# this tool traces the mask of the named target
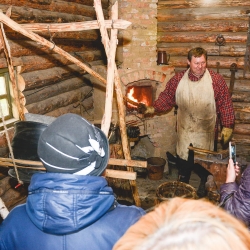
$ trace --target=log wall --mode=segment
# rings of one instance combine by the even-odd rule
[[[56,117],[69,112],[79,114],[90,120],[93,119],[93,97],[92,99],[93,87],[90,79],[90,75],[68,60],[44,46],[37,43],[4,25],[4,28],[10,48],[12,58],[14,66],[21,66],[20,71],[21,76],[25,85],[23,91],[25,107],[30,113],[48,115]],[[95,10],[93,6],[93,0],[85,0],[81,1],[75,0],[68,1],[46,0],[35,0],[31,1],[23,0],[3,0],[0,4],[0,9],[5,13],[11,6],[11,13],[10,18],[19,24],[36,23],[67,23],[71,22],[96,20]],[[100,34],[99,30],[87,30],[79,32],[64,32],[52,33],[49,31],[37,34],[53,42],[58,46],[90,67],[107,64],[103,46],[101,42]],[[0,68],[7,67],[7,62],[3,51],[1,49],[0,54]],[[102,4],[104,15],[108,20],[108,0],[103,0]],[[8,150],[6,143],[0,141],[1,156],[4,156]]]
[[[66,113],[75,113],[81,115],[89,120],[93,119],[93,85],[90,79],[90,75],[71,62],[44,46],[35,42],[3,25],[9,45],[14,66],[19,66],[21,78],[21,86],[24,97],[25,108],[31,113],[57,117]],[[59,0],[2,0],[0,3],[0,9],[5,13],[11,7],[11,19],[20,24],[35,23],[69,23],[71,22],[96,20],[96,14],[93,5],[93,0],[73,0],[67,1]],[[102,44],[99,30],[87,30],[79,32],[70,32],[52,33],[49,31],[37,34],[53,42],[59,47],[89,66],[90,67],[106,65],[106,58],[103,45]],[[26,195],[25,188],[21,186],[16,191],[11,181],[16,181],[7,176],[7,168],[0,168],[0,195],[9,210],[18,204],[25,202]],[[9,157],[9,148],[7,142],[5,130],[0,133],[0,157]],[[0,49],[0,68],[7,68],[7,63],[4,53]],[[108,0],[102,0],[103,11],[106,19],[108,19]],[[14,134],[14,127],[9,127],[8,132],[11,141]]]
[[[4,27],[11,51],[11,55],[15,65],[21,65],[20,73],[24,80],[25,86],[23,92],[25,99],[25,106],[28,111],[32,113],[57,116],[69,112],[77,113],[84,116],[88,119],[92,119],[93,114],[93,100],[87,100],[92,98],[92,85],[88,74],[77,66],[51,50],[29,39],[5,26]],[[96,20],[96,15],[92,0],[76,1],[78,0],[67,1],[45,0],[34,1],[20,0],[3,0],[0,5],[0,9],[5,13],[11,5],[11,14],[10,18],[20,24],[35,23],[59,23]],[[79,32],[65,32],[51,33],[48,28],[48,32],[37,33],[46,39],[51,40],[58,46],[90,67],[94,65],[104,65],[106,61],[104,50],[100,37],[99,30],[87,30]],[[6,60],[3,52],[0,53],[0,67],[6,67]],[[102,1],[105,16],[107,19],[108,0]]]
[[[197,46],[201,46],[208,51],[208,67],[218,72],[223,75],[229,87],[231,74],[230,67],[232,63],[236,63],[238,68],[235,81],[232,97],[234,105],[236,118],[236,124],[233,139],[237,145],[237,152],[249,161],[250,149],[250,136],[249,132],[250,122],[250,99],[250,73],[248,70],[243,75],[244,61],[246,50],[247,35],[249,27],[249,14],[247,14],[250,9],[250,0],[244,0],[236,1],[228,0],[206,1],[196,0],[192,1],[188,0],[172,1],[158,0],[158,14],[157,18],[158,22],[157,31],[157,47],[159,51],[165,51],[170,54],[170,65],[174,66],[176,72],[183,70],[187,67],[187,54],[190,49]],[[216,39],[218,35],[223,35],[225,42],[225,46],[220,46],[216,45]]]

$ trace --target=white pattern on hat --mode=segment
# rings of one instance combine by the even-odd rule
[[[97,162],[92,162],[90,165],[85,168],[80,170],[80,171],[74,173],[72,174],[79,175],[87,175],[95,169],[96,163]]]
[[[66,170],[72,170],[72,168],[60,167],[53,165],[47,162],[41,158],[39,159],[45,164],[51,167],[52,168]]]
[[[79,160],[79,158],[71,156],[67,154],[66,154],[61,151],[57,149],[47,142],[46,143],[47,145],[59,153],[69,158],[70,158],[74,159]]]
[[[99,156],[103,157],[105,156],[105,152],[103,148],[101,148],[99,142],[93,139],[92,140],[89,134],[89,142],[91,146],[81,147],[77,145],[75,146],[77,147],[82,150],[82,151],[86,153],[91,153],[89,152],[95,151],[97,152]]]

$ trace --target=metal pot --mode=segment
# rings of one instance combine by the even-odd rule
[[[158,51],[158,55],[157,64],[160,65],[168,65],[169,60],[170,58],[170,54],[166,53],[166,51]]]
[[[48,125],[42,123],[30,121],[19,121],[14,124],[15,130],[13,139],[11,143],[12,148],[15,159],[20,159],[36,161],[40,160],[37,153],[38,141],[41,134],[46,129]],[[34,173],[46,173],[43,171],[38,170],[34,170],[27,168],[19,168],[18,170],[19,178],[24,182],[29,183],[31,178]],[[16,178],[16,174],[14,169],[9,169],[8,173],[11,177]]]
[[[17,159],[21,159],[38,161],[39,159],[37,152],[38,141],[41,134],[48,126],[48,125],[42,123],[30,121],[19,121],[14,124],[15,131],[14,136],[12,141],[11,144],[13,150],[14,158]]]

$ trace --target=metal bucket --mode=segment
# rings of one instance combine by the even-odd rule
[[[15,123],[15,131],[13,139],[11,145],[13,150],[14,156],[17,159],[31,160],[38,161],[40,160],[37,154],[37,151],[38,141],[41,134],[48,126],[48,125],[42,123],[29,121],[19,121]]]
[[[166,160],[160,157],[149,157],[151,158],[147,158],[147,164],[148,174],[148,178],[152,180],[159,180],[163,178],[164,169],[165,163],[166,165]]]

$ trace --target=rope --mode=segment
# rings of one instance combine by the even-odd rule
[[[50,42],[53,43],[52,49],[51,47],[50,50],[53,50],[54,49],[56,45],[54,41],[53,42],[53,38],[56,33],[55,32],[52,36],[50,30],[50,25],[48,25],[48,28],[47,26],[50,38]]]
[[[7,129],[4,118],[4,115],[3,115],[1,103],[0,104],[0,112],[4,128],[5,132],[8,145],[11,157],[13,164],[17,179],[18,183],[19,184],[15,187],[17,187],[21,185],[23,185],[23,181],[20,180],[16,164],[14,158],[14,156],[10,141],[9,135],[7,131]]]

